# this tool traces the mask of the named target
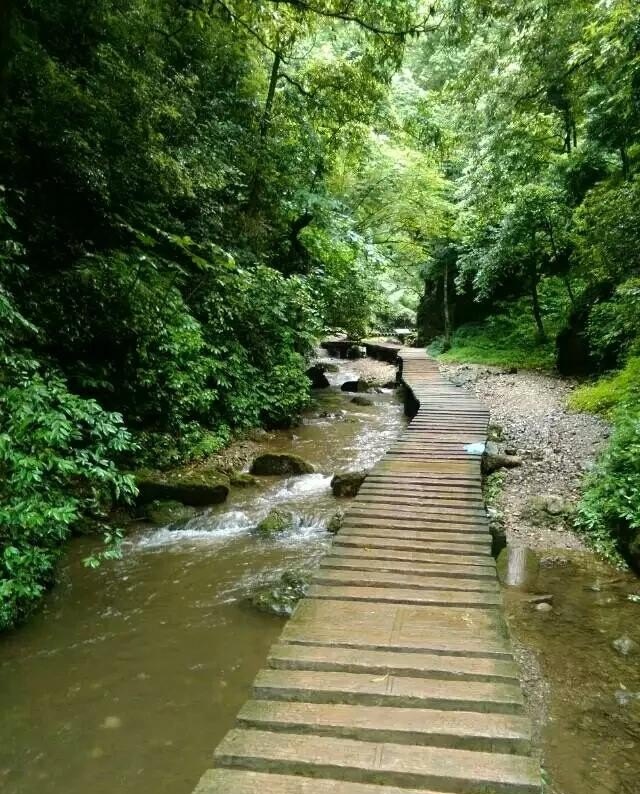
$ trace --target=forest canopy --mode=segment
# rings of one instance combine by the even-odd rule
[[[130,471],[144,464],[166,467],[212,454],[243,428],[291,424],[309,402],[308,360],[322,332],[340,330],[355,338],[416,324],[419,342],[453,357],[530,366],[552,366],[583,375],[637,367],[640,282],[640,10],[632,0],[432,0],[126,0],[7,0],[0,11],[0,455],[0,626],[10,626],[31,607],[50,579],[62,543],[74,529],[103,523],[111,506],[136,494]],[[583,502],[582,521],[609,548],[628,549],[640,524],[637,383],[629,377],[603,409],[621,418],[601,475]]]

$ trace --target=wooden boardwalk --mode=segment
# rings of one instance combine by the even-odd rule
[[[530,728],[501,611],[501,601],[481,491],[480,456],[477,446],[486,440],[489,413],[473,396],[445,381],[423,351],[403,349],[400,354],[404,380],[421,406],[408,429],[370,473],[349,510],[343,527],[314,577],[308,597],[299,604],[254,683],[252,697],[239,712],[237,726],[227,734],[215,753],[214,766],[201,780],[196,794],[503,794],[540,794],[539,764],[530,756]]]

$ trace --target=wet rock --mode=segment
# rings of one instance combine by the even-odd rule
[[[358,392],[362,393],[367,392],[370,387],[370,385],[367,381],[362,379],[359,379],[355,381],[347,381],[341,385],[341,391],[346,392]]]
[[[496,559],[507,545],[506,528],[504,517],[499,510],[494,507],[488,507],[487,512],[489,520],[489,528],[492,539],[492,547],[491,552],[493,557]]]
[[[612,646],[617,652],[623,656],[627,656],[638,651],[638,644],[627,635],[624,635],[613,641]]]
[[[247,436],[251,441],[258,442],[262,442],[269,438],[269,433],[265,429],[261,428],[252,428],[247,432]]]
[[[279,616],[290,616],[298,601],[304,597],[308,589],[310,576],[306,571],[289,571],[284,573],[276,583],[255,593],[251,599],[252,606],[261,611]]]
[[[329,387],[330,383],[325,374],[326,366],[321,364],[315,364],[306,371],[307,376],[311,382],[311,387],[314,389],[324,389]]]
[[[329,362],[321,364],[323,367],[325,372],[336,373],[340,372],[340,366],[337,364]]]
[[[243,488],[258,486],[259,482],[257,478],[250,474],[238,472],[231,475],[230,481],[231,487]]]
[[[264,536],[271,536],[294,529],[294,517],[292,512],[278,508],[274,508],[268,514],[255,528],[255,533]]]
[[[534,595],[528,599],[530,603],[535,604],[541,604],[545,603],[550,604],[553,602],[553,594],[542,594],[540,595]]]
[[[398,384],[397,380],[392,380],[385,382],[382,387],[384,389],[394,389],[398,388]]]
[[[640,700],[640,693],[631,692],[625,689],[620,689],[615,691],[614,696],[618,705],[623,706],[627,706],[636,701]]]
[[[178,501],[172,500],[155,500],[146,506],[145,511],[146,518],[151,522],[159,526],[164,526],[183,523],[187,521],[194,516],[197,512],[196,508],[184,504]]]
[[[347,349],[347,358],[352,359],[358,359],[366,357],[367,353],[366,347],[359,345],[353,345]]]
[[[296,455],[280,453],[266,453],[256,458],[251,467],[251,474],[256,475],[299,475],[314,472],[314,467],[302,458]]]
[[[184,505],[199,507],[225,502],[229,492],[229,479],[224,475],[215,471],[203,471],[196,473],[188,473],[176,472],[170,473],[150,472],[146,471],[136,474],[136,483],[139,491],[138,500],[139,504],[145,505],[155,501],[169,501],[178,502]]]
[[[341,529],[343,525],[345,515],[345,511],[340,507],[334,514],[329,521],[327,525],[327,531],[332,534],[337,534]]]
[[[357,471],[351,472],[336,473],[332,479],[331,484],[332,491],[336,497],[354,497],[358,494],[359,489],[367,475],[368,471]]]
[[[371,406],[375,403],[372,399],[363,395],[357,395],[351,399],[350,403],[360,406]]]

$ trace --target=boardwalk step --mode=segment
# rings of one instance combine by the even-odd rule
[[[354,526],[400,530],[409,530],[431,532],[450,532],[475,534],[489,532],[487,520],[477,521],[469,525],[452,522],[433,522],[429,520],[422,520],[408,516],[400,517],[396,515],[382,517],[378,515],[372,515],[370,511],[363,515],[359,515],[351,507],[346,514],[343,526],[348,527]]]
[[[250,729],[231,730],[215,752],[215,766],[287,774],[305,775],[316,778],[330,778],[348,781],[402,786],[429,787],[445,792],[465,792],[473,794],[539,794],[539,772],[537,763],[529,757],[515,755],[358,741],[350,739],[288,734],[284,742],[282,734]]]
[[[327,567],[321,567],[313,574],[312,582],[317,584],[371,587],[395,587],[432,590],[472,592],[498,594],[500,589],[495,581],[487,580],[439,577],[408,573],[389,573],[381,571],[377,571],[373,580],[370,571],[364,571],[345,569],[334,569]]]
[[[485,569],[491,575],[495,576],[495,563],[489,555],[465,554],[461,552],[453,554],[430,552],[424,552],[411,549],[404,550],[398,549],[380,548],[372,545],[350,546],[342,546],[334,541],[333,554],[337,556],[356,558],[393,560],[402,561],[432,563],[440,565],[454,565],[465,566],[470,569]]]
[[[369,554],[346,554],[344,549],[343,553],[328,555],[321,560],[320,568],[344,569],[366,571],[378,571],[393,572],[402,574],[407,573],[425,576],[429,576],[453,578],[462,578],[468,580],[478,580],[492,583],[496,582],[495,569],[490,566],[473,566],[445,563],[426,563],[420,560],[390,558],[384,559],[376,558]]]
[[[519,686],[509,683],[477,682],[406,677],[389,674],[378,676],[354,673],[266,669],[259,672],[254,683],[254,694],[257,698],[271,700],[293,700],[317,703],[340,703],[364,705],[412,707],[485,713],[522,714],[523,700]]]
[[[443,747],[505,753],[528,754],[530,750],[530,729],[528,719],[517,715],[485,714],[427,709],[316,703],[251,700],[244,705],[237,717],[241,725],[260,729],[352,738],[360,740]]]
[[[358,535],[382,538],[409,540],[417,540],[427,542],[438,542],[487,545],[491,542],[491,536],[488,530],[477,530],[473,532],[458,532],[455,528],[434,530],[420,529],[403,529],[369,526],[367,522],[354,519],[350,521],[345,517],[340,533],[341,537]]]
[[[311,584],[307,595],[311,598],[356,601],[383,602],[390,602],[404,604],[427,604],[443,606],[464,606],[470,608],[494,608],[502,603],[499,593],[465,592],[450,590],[436,590],[414,589],[406,587],[348,586],[343,584],[333,585]]]
[[[394,674],[402,676],[437,678],[448,680],[461,680],[508,683],[517,684],[518,672],[513,660],[474,658],[412,652],[378,651],[335,647],[277,644],[270,650],[269,663],[271,667],[281,669],[331,671],[376,674]]]
[[[193,794],[444,794],[424,789],[402,788],[392,786],[346,782],[345,780],[306,778],[306,777],[254,772],[230,769],[210,769],[203,776]]]
[[[431,554],[490,556],[491,550],[490,539],[485,540],[481,543],[473,543],[469,541],[462,544],[424,539],[406,539],[400,536],[395,538],[388,538],[371,535],[364,535],[340,532],[334,542],[334,548],[349,547],[371,549],[414,550],[420,552],[427,551]]]

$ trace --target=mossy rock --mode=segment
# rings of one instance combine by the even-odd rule
[[[230,482],[231,486],[234,487],[241,488],[256,487],[259,483],[257,478],[250,474],[239,472],[231,475]]]
[[[296,455],[280,453],[266,453],[255,459],[251,467],[251,474],[256,475],[269,475],[273,476],[292,475],[300,475],[314,472],[314,467],[304,459]]]
[[[294,516],[290,511],[274,508],[268,514],[255,528],[255,533],[264,536],[271,536],[294,529]]]
[[[327,531],[332,534],[337,534],[342,528],[344,521],[345,515],[345,511],[340,507],[334,514],[329,521],[327,525]]]
[[[197,514],[196,508],[184,504],[178,501],[172,500],[157,500],[152,502],[145,507],[145,514],[147,519],[154,524],[161,526],[184,523]]]
[[[306,594],[309,585],[310,573],[302,571],[289,571],[284,573],[276,583],[257,592],[251,597],[251,604],[259,611],[279,616],[287,616],[291,615],[296,605]]]
[[[348,472],[336,473],[331,481],[331,486],[334,496],[339,497],[355,497],[368,473],[367,471],[357,471],[353,472]]]
[[[139,490],[138,503],[144,505],[157,501],[171,501],[194,507],[201,507],[224,502],[228,496],[230,484],[228,478],[217,471],[209,471],[193,473],[172,472],[166,473],[144,471],[136,474],[136,484]]]

